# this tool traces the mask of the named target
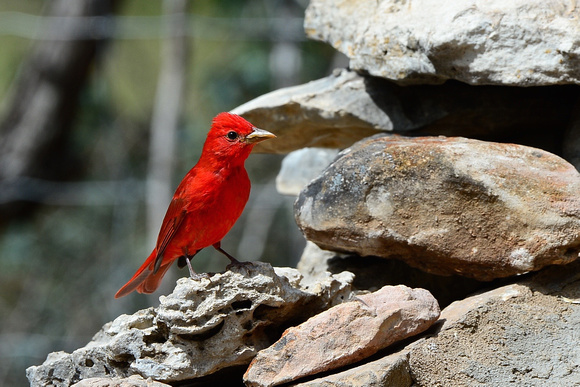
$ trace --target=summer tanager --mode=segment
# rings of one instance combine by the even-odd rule
[[[256,128],[242,117],[228,113],[220,113],[214,119],[204,145],[199,161],[185,176],[176,190],[162,223],[156,246],[150,255],[129,281],[116,293],[115,298],[120,298],[135,290],[140,293],[152,293],[157,289],[165,273],[175,260],[179,259],[180,266],[188,265],[191,275],[195,275],[189,261],[198,252],[205,247],[212,246],[227,256],[233,264],[240,264],[236,259],[220,248],[220,241],[229,231],[240,216],[248,200],[250,191],[250,182],[244,164],[254,145],[261,141],[275,137],[272,133]]]

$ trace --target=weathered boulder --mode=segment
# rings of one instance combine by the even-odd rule
[[[421,85],[403,87],[384,79],[346,70],[336,70],[331,76],[305,84],[277,90],[259,97],[236,108],[231,112],[242,115],[255,125],[274,132],[278,137],[275,141],[262,142],[255,147],[256,151],[275,153],[285,153],[306,147],[323,147],[343,149],[364,138],[379,132],[405,133],[415,131],[425,134],[459,135],[484,139],[492,138],[555,149],[559,146],[552,134],[546,136],[545,127],[565,128],[575,102],[580,97],[580,88],[573,86],[556,86],[537,88],[526,88],[487,86],[473,86],[451,81],[439,86]]]
[[[355,363],[370,356],[396,342],[425,331],[436,321],[440,313],[438,303],[429,292],[423,289],[413,289],[401,286],[386,286],[375,292],[359,296],[355,300],[338,305],[311,318],[298,326],[289,328],[276,343],[258,353],[243,377],[247,386],[274,386]]]
[[[446,385],[483,385],[494,386],[517,385],[535,386],[554,385],[568,386],[580,384],[580,374],[576,371],[579,365],[580,349],[577,344],[580,327],[580,265],[574,263],[568,268],[554,268],[541,273],[531,280],[495,289],[488,292],[455,302],[442,312],[441,319],[444,323],[437,334],[410,346],[409,365],[413,379],[417,386]]]
[[[32,386],[69,386],[83,379],[98,377],[126,377],[130,375],[137,375],[163,382],[176,382],[213,374],[223,369],[248,364],[258,351],[268,346],[278,338],[280,333],[293,322],[300,322],[322,310],[349,298],[352,275],[348,273],[306,285],[301,284],[301,275],[294,269],[274,269],[268,264],[256,262],[252,267],[233,267],[230,271],[200,280],[181,278],[172,295],[160,297],[160,307],[144,309],[132,315],[123,315],[104,326],[88,345],[69,354],[64,352],[50,353],[43,365],[27,368],[27,375]]]
[[[435,274],[445,275],[456,274],[480,280],[487,280],[529,272],[551,264],[566,264],[578,258],[580,247],[580,175],[574,167],[559,157],[541,150],[513,144],[500,144],[460,138],[408,138],[395,136],[374,138],[362,141],[343,152],[325,172],[302,191],[295,205],[296,220],[308,240],[313,241],[323,249],[355,253],[359,255],[402,259],[410,265]]]
[[[391,118],[379,108],[365,89],[364,79],[353,72],[338,70],[331,76],[302,85],[280,89],[261,96],[234,109],[232,113],[239,114],[257,126],[274,132],[278,137],[273,145],[257,144],[255,151],[274,153],[285,153],[306,147],[343,148],[365,137],[378,133],[381,128],[392,128]]]
[[[328,42],[351,59],[350,67],[356,70],[364,70],[373,75],[405,83],[441,83],[449,78],[472,84],[493,84],[531,86],[571,83],[580,85],[580,8],[573,2],[533,0],[490,0],[483,2],[464,0],[443,2],[435,0],[385,1],[361,0],[337,3],[331,0],[312,0],[306,10],[305,29],[308,37]]]

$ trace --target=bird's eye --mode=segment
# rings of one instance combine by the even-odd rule
[[[234,131],[231,131],[227,133],[226,137],[230,140],[234,140],[238,138],[238,133]]]

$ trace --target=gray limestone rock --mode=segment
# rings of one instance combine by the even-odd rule
[[[309,37],[326,41],[350,58],[350,67],[356,70],[364,70],[373,75],[405,83],[441,83],[449,78],[476,85],[486,84],[528,86],[560,84],[580,84],[580,39],[579,28],[580,8],[575,2],[534,0],[490,0],[483,2],[464,0],[442,2],[437,0],[387,1],[362,0],[338,2],[330,0],[312,0],[306,10],[305,31]]]
[[[130,375],[137,375],[166,383],[188,380],[212,374],[226,368],[247,365],[258,351],[270,345],[292,321],[300,322],[322,310],[349,298],[352,275],[347,273],[337,276],[328,276],[320,281],[305,285],[301,283],[302,276],[294,269],[274,269],[268,264],[256,262],[252,266],[234,267],[229,271],[198,280],[187,278],[180,279],[172,295],[160,297],[160,307],[146,309],[131,315],[122,315],[102,328],[88,345],[71,353],[60,352],[49,354],[43,365],[27,368],[27,375],[32,386],[69,386],[83,379],[99,377],[126,377]]]
[[[417,386],[448,385],[475,385],[498,386],[512,385],[539,386],[553,385],[570,386],[580,384],[580,375],[577,371],[580,364],[580,348],[576,345],[580,328],[580,265],[576,262],[568,267],[553,267],[527,281],[499,288],[453,303],[442,312],[441,319],[444,323],[437,334],[410,346],[409,363],[411,374]]]
[[[472,86],[457,82],[448,82],[440,86],[420,85],[403,87],[384,79],[346,70],[336,70],[331,76],[305,84],[277,90],[264,95],[236,108],[232,112],[243,116],[255,125],[274,132],[279,138],[258,144],[255,151],[274,153],[286,153],[306,147],[321,147],[343,149],[364,138],[380,132],[435,134],[454,136],[458,135],[486,139],[492,138],[542,147],[544,149],[558,148],[552,133],[546,135],[545,128],[565,128],[575,102],[580,96],[580,88],[572,86],[556,86],[537,88],[524,88],[489,86]]]

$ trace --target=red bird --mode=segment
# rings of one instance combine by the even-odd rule
[[[214,119],[204,145],[199,161],[186,175],[178,186],[162,223],[156,246],[150,255],[129,281],[116,293],[115,298],[120,298],[135,290],[140,293],[152,293],[157,289],[164,275],[173,262],[178,259],[180,268],[187,264],[193,278],[195,275],[189,261],[203,248],[211,246],[227,256],[233,264],[240,264],[236,259],[220,248],[220,241],[230,230],[241,214],[248,200],[250,191],[250,180],[243,164],[256,143],[276,136],[270,132],[256,128],[240,116],[228,113],[220,113]]]

